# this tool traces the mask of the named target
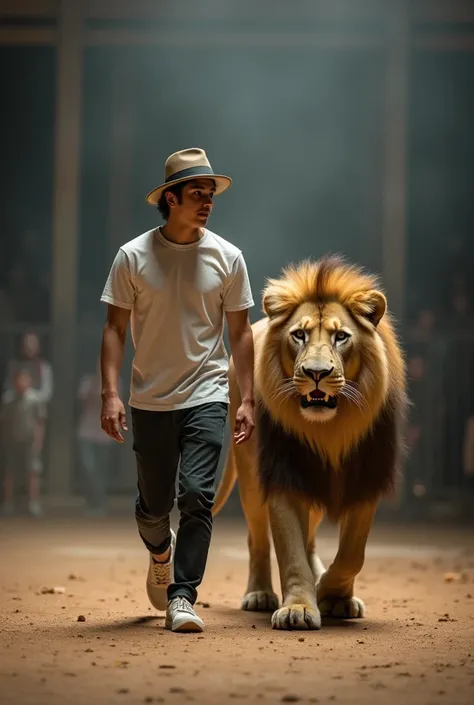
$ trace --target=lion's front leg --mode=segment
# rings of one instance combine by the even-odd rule
[[[324,616],[340,618],[354,618],[363,617],[365,612],[365,606],[361,599],[354,596],[354,580],[364,565],[366,543],[369,535],[378,503],[371,503],[362,505],[349,511],[341,520],[338,552],[333,562],[328,569],[322,576],[317,587],[317,601],[320,612]]]
[[[321,625],[320,613],[317,604],[313,572],[308,561],[307,550],[309,509],[305,507],[296,499],[290,499],[282,495],[275,495],[269,499],[270,522],[279,567],[282,595],[282,607],[273,613],[271,626],[275,629],[319,629]]]

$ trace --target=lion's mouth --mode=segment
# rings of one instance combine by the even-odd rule
[[[322,408],[335,409],[337,406],[338,400],[337,396],[332,396],[318,389],[315,389],[308,394],[300,397],[302,408],[306,409],[309,408]]]

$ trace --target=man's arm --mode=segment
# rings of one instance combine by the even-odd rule
[[[235,442],[240,443],[250,438],[254,428],[254,351],[253,336],[248,316],[248,309],[237,311],[227,311],[226,315],[229,337],[229,342],[234,363],[241,396],[241,405],[237,413],[234,434]]]
[[[103,430],[114,439],[123,442],[123,437],[120,432],[120,427],[127,431],[124,406],[119,397],[119,375],[123,359],[127,328],[132,311],[109,304],[107,311],[107,318],[103,331],[101,351],[101,369],[102,385],[101,389],[102,403],[101,425]]]

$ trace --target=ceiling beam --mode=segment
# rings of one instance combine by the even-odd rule
[[[231,3],[218,0],[206,0],[199,2],[195,0],[181,0],[177,2],[169,0],[86,0],[86,17],[97,19],[162,19],[166,21],[173,19],[178,21],[185,20],[201,19],[220,21],[226,19],[230,21],[238,19],[269,19],[273,21],[281,19],[324,19],[341,20],[344,24],[355,19],[359,21],[385,14],[384,0],[299,0],[299,2],[288,2],[288,0],[272,0],[253,2],[246,0],[237,0]]]
[[[0,46],[13,46],[52,45],[56,44],[57,38],[57,31],[53,28],[34,28],[14,27],[6,28],[0,26]]]
[[[243,19],[300,20],[329,21],[344,25],[357,21],[375,20],[389,16],[391,4],[397,0],[300,0],[296,3],[285,0],[272,0],[268,2],[251,2],[244,0],[228,3],[217,0],[181,0],[177,3],[173,0],[76,0],[84,5],[85,18],[99,20],[154,20],[175,21],[202,19],[219,21]],[[411,17],[416,22],[474,22],[474,3],[470,0],[413,0],[411,4]],[[58,14],[59,0],[0,0],[0,18],[36,18],[45,17],[56,18]]]
[[[343,47],[360,48],[383,47],[383,38],[370,33],[360,33],[356,34],[352,32],[342,33],[288,31],[284,32],[273,31],[261,32],[237,31],[233,30],[225,31],[215,31],[203,30],[199,32],[185,31],[164,31],[121,29],[90,29],[85,32],[85,41],[87,46],[164,46],[169,47],[178,46],[221,47],[238,46],[264,48],[277,47],[284,49],[299,47],[309,47],[338,48]]]
[[[234,46],[270,48],[279,46],[283,49],[302,47],[325,48],[375,48],[384,46],[383,38],[372,35],[359,35],[339,33],[328,34],[304,33],[255,33],[237,32],[201,33],[197,35],[183,32],[164,32],[136,30],[86,30],[85,35],[85,46],[164,46],[168,47],[179,46],[221,47]],[[0,46],[16,46],[55,45],[57,40],[57,30],[53,28],[30,28],[18,27],[4,28],[0,27]],[[464,52],[474,52],[474,35],[468,36],[453,34],[437,34],[430,36],[415,35],[412,45],[417,51]]]
[[[436,22],[440,23],[447,22],[459,23],[466,22],[474,22],[474,3],[470,0],[414,0],[411,11],[412,22]]]
[[[29,17],[36,18],[44,17],[57,18],[59,6],[58,0],[0,0],[0,19],[6,17],[25,18]],[[82,0],[76,0],[79,2]]]

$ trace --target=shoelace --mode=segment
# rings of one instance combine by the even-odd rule
[[[178,597],[177,600],[177,605],[176,609],[180,611],[184,611],[190,613],[194,613],[192,606],[188,601],[187,599],[182,597]]]
[[[153,571],[155,579],[158,584],[168,584],[170,577],[170,563],[165,563],[153,562]]]

